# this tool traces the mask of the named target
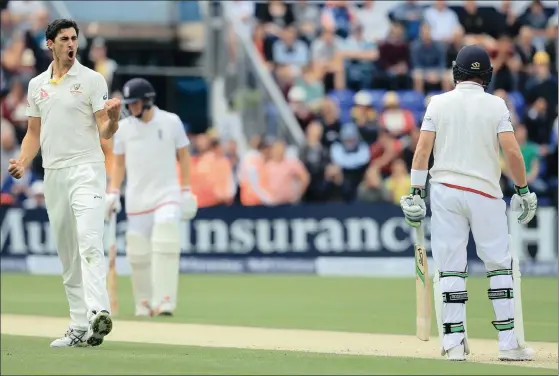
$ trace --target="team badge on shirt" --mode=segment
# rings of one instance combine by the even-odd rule
[[[107,100],[108,98],[108,93],[105,93],[103,97],[103,100]]]
[[[82,92],[81,90],[80,92],[81,84],[74,84],[73,83],[72,88],[70,92],[73,94],[81,94]]]

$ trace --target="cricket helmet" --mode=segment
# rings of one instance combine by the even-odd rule
[[[478,45],[469,45],[462,48],[459,52],[456,59],[452,64],[454,82],[464,81],[468,79],[477,78],[482,79],[482,86],[486,87],[490,84],[492,77],[493,69],[489,55],[485,49]]]
[[[135,117],[141,118],[145,110],[149,110],[153,106],[156,95],[155,89],[153,87],[150,82],[145,79],[141,78],[133,78],[125,83],[123,89],[122,95],[123,95],[122,103],[126,105],[139,101],[143,101],[143,108],[140,114]]]

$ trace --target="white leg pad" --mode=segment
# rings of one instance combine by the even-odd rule
[[[443,299],[441,290],[440,286],[440,282],[439,271],[435,269],[434,273],[433,282],[434,305],[437,325],[437,330],[439,335],[439,339],[441,351],[441,355],[444,356],[446,355],[446,351],[444,350],[443,339],[444,335],[443,326]],[[470,354],[470,350],[468,342],[467,333],[467,325],[466,310],[466,306],[464,306],[464,318],[463,323],[465,332],[464,333],[464,346],[465,354]],[[466,284],[466,281],[463,282]]]
[[[180,235],[178,222],[173,221],[171,222],[156,223],[153,228],[152,237],[153,260],[152,277],[154,282],[153,295],[152,301],[155,315],[159,312],[173,312],[176,307],[178,287],[180,256]]]
[[[131,278],[134,298],[136,310],[136,314],[143,314],[146,309],[146,303],[151,301],[152,297],[152,250],[150,242],[148,238],[140,234],[129,231],[126,235],[126,254],[131,267]]]

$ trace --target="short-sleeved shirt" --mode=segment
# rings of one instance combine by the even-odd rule
[[[147,124],[133,116],[131,116],[120,121],[118,130],[114,136],[113,154],[118,155],[124,155],[127,181],[125,194],[127,214],[138,214],[151,211],[162,205],[170,203],[180,203],[181,189],[176,169],[176,150],[189,146],[189,141],[182,122],[176,114],[165,111],[155,107],[154,117]]]
[[[421,130],[436,132],[434,148],[434,164],[430,171],[431,181],[454,186],[458,186],[494,197],[499,198],[503,197],[499,182],[501,175],[501,168],[499,158],[499,150],[498,133],[505,132],[514,132],[510,119],[510,113],[504,101],[499,97],[486,93],[481,85],[473,82],[463,82],[458,84],[455,90],[439,95],[433,96],[426,110]]]
[[[40,144],[44,169],[59,169],[87,163],[104,163],[105,159],[101,146],[99,133],[94,114],[103,109],[108,96],[107,84],[102,75],[82,65],[76,60],[70,70],[59,80],[52,80],[52,65],[44,72],[32,79],[28,86],[26,116],[41,118]]]

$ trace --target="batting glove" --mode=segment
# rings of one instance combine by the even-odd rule
[[[195,217],[198,209],[197,200],[196,196],[191,192],[190,188],[182,188],[182,218],[185,220],[189,220]]]
[[[519,224],[526,224],[530,222],[535,215],[537,208],[537,197],[535,193],[529,191],[528,186],[523,187],[519,187],[515,185],[515,193],[512,197],[510,206],[512,211],[523,211],[517,218]]]
[[[105,203],[105,219],[108,221],[113,212],[114,213],[119,214],[122,209],[121,203],[120,200],[120,194],[117,192],[111,192],[113,193],[108,193],[106,194]]]
[[[400,201],[400,205],[402,209],[405,216],[405,220],[408,225],[415,228],[419,227],[426,216],[426,206],[423,198],[427,196],[424,189],[420,189],[412,188],[408,196],[402,196]]]

